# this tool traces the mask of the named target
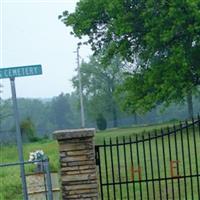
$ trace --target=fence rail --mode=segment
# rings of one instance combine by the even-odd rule
[[[20,165],[24,165],[26,176],[26,180],[28,191],[28,199],[36,198],[35,196],[39,195],[41,199],[52,200],[52,198],[53,200],[51,179],[49,167],[49,162],[48,157],[47,159],[35,161],[16,162],[14,163],[0,163],[0,199],[3,200],[10,200],[12,199],[19,200],[23,199],[22,186],[20,175]],[[35,170],[37,162],[41,166],[41,170],[40,172],[36,171]]]
[[[123,137],[121,141],[119,138],[107,140],[104,140],[103,144],[96,146],[96,157],[99,168],[100,195],[101,199],[128,199],[126,200],[139,199],[200,199],[200,152],[196,149],[200,147],[200,118],[194,120],[193,118],[191,122],[183,122],[178,125],[168,128],[163,129],[154,132],[127,138]]]

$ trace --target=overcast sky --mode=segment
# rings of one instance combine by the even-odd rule
[[[0,43],[0,68],[7,67],[23,66],[37,64],[41,64],[43,69],[43,75],[30,77],[16,78],[16,82],[17,96],[20,97],[47,98],[59,95],[61,92],[68,93],[73,90],[70,79],[77,73],[75,70],[77,66],[76,61],[76,55],[74,52],[76,49],[78,40],[73,37],[70,33],[71,29],[66,27],[57,17],[65,10],[74,11],[77,0],[23,0],[25,1],[17,0],[0,0],[0,19],[1,26],[0,35],[1,40]],[[1,83],[3,86],[3,92],[1,95],[2,98],[8,98],[11,96],[9,79],[1,79]],[[81,47],[80,52],[80,57],[86,60],[91,53],[90,47]]]

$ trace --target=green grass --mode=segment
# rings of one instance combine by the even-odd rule
[[[114,172],[114,181],[119,183],[119,171],[121,178],[121,182],[130,181],[130,185],[122,184],[121,190],[123,194],[122,199],[128,199],[127,194],[129,189],[130,200],[133,200],[133,188],[138,199],[140,199],[140,186],[142,190],[143,199],[147,199],[147,185],[145,182],[141,184],[137,183],[133,184],[131,181],[131,170],[132,166],[131,157],[131,151],[135,169],[140,165],[142,169],[142,180],[146,178],[144,173],[147,173],[149,179],[151,179],[151,162],[150,157],[149,143],[148,141],[139,143],[138,147],[139,161],[138,165],[137,147],[136,144],[123,146],[124,145],[119,145],[119,161],[118,158],[117,146],[112,148]],[[0,168],[0,200],[13,200],[13,196],[15,200],[22,199],[21,192],[21,187],[19,173],[19,166],[7,167]],[[143,133],[147,138],[147,131],[153,132],[153,130],[163,128],[172,124],[167,124],[163,124],[140,126],[127,128],[111,129],[105,131],[97,132],[95,135],[95,144],[102,144],[105,138],[107,143],[109,143],[109,138],[112,138],[113,142],[116,142],[115,138],[117,137],[122,138],[124,135],[128,141],[129,135],[134,139],[137,133],[140,140]],[[165,135],[164,140],[166,167],[164,169],[164,158],[162,152],[162,138],[157,139],[157,149],[155,140],[151,140],[153,168],[154,172],[154,178],[158,178],[158,168],[160,171],[160,176],[164,178],[166,169],[167,177],[170,177],[170,160],[168,139]],[[59,171],[59,164],[58,145],[56,141],[48,140],[44,140],[42,141],[23,145],[25,160],[28,160],[29,152],[41,149],[49,156],[51,170],[55,171]],[[184,129],[183,138],[184,151],[182,155],[182,146],[180,132],[177,136],[177,144],[178,160],[180,160],[179,169],[181,175],[183,175],[183,156],[185,159],[185,167],[186,175],[190,174],[190,170],[194,173],[196,172],[196,161],[194,155],[195,154],[194,147],[194,142],[191,128],[189,131],[189,143],[190,147],[192,168],[190,169],[190,165],[188,157],[188,149],[187,136]],[[114,188],[112,184],[113,180],[111,169],[112,169],[112,165],[110,157],[111,155],[111,147],[107,147],[100,150],[102,175],[103,184],[108,181],[111,185],[108,187],[104,186],[103,189],[105,199],[107,199],[107,192],[109,191],[110,198],[114,199],[113,194],[113,190],[116,190],[117,195],[116,199],[120,199],[120,186],[118,183]],[[1,146],[0,153],[0,163],[18,162],[17,150],[17,146]],[[197,178],[187,178],[186,182],[188,195],[188,199],[191,199],[191,181],[194,188],[194,194],[197,195]],[[172,157],[171,160],[176,160],[176,153],[174,136],[170,136]],[[169,194],[169,200],[172,196],[172,182],[170,179],[167,183]],[[154,186],[156,191],[156,199],[160,199],[159,194],[159,181],[156,181]],[[182,199],[184,199],[184,180],[179,181]],[[176,197],[178,197],[178,181],[174,179],[173,183]],[[160,181],[162,193],[165,196],[166,181]],[[34,169],[34,165],[26,165],[26,173],[28,173]],[[151,181],[148,185],[151,198],[153,194],[152,192],[153,186]],[[196,140],[197,147],[200,147],[200,138],[198,133]],[[199,172],[200,170],[200,155],[198,151],[198,160]],[[144,152],[146,156],[146,170],[145,172]],[[159,168],[157,161],[157,151],[159,155]],[[107,157],[107,169],[106,171],[105,156]],[[137,172],[134,180],[138,180]],[[126,161],[124,155],[124,154],[126,154]],[[128,173],[126,176],[126,170]],[[106,178],[106,172],[108,175]],[[145,147],[145,152],[143,151]],[[174,169],[175,173],[176,169]]]
[[[0,200],[13,200],[13,196],[15,200],[21,200],[22,198],[22,192],[21,180],[19,175],[20,173],[20,168],[18,164],[17,166],[1,167],[0,170]],[[25,144],[23,147],[24,153],[24,160],[28,162],[29,156],[29,152],[30,152],[42,149],[49,157],[50,159],[50,166],[52,171],[58,171],[59,167],[58,148],[57,142],[55,141],[51,141],[45,140],[47,141],[42,141],[34,143],[29,144]],[[18,158],[17,149],[16,145],[14,146],[1,146],[0,151],[0,163],[9,163],[18,162]],[[26,164],[25,167],[26,174],[30,173],[30,172],[34,171],[36,165],[32,164]]]
[[[154,131],[155,130],[160,130],[161,128],[165,128],[169,126],[173,126],[174,124],[168,122],[168,123],[159,124],[155,124],[149,125],[148,124],[144,125],[140,125],[131,127],[117,128],[110,129],[103,131],[97,131],[96,135],[95,136],[95,143],[98,144],[102,144],[104,139],[110,138],[114,138],[119,137],[119,138],[125,136],[125,137],[134,136],[137,134],[139,135]]]

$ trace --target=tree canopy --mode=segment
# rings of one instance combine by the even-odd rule
[[[142,0],[138,1],[128,0],[81,0],[77,4],[75,12],[70,14],[65,11],[60,18],[67,26],[71,26],[73,29],[72,33],[78,37],[88,36],[89,38],[86,42],[91,44],[92,48],[96,53],[103,50],[105,58],[109,59],[115,55],[120,55],[122,59],[134,64],[134,70],[129,74],[125,84],[127,105],[132,107],[133,110],[148,110],[154,107],[161,102],[168,104],[174,101],[179,102],[183,102],[188,95],[188,101],[191,105],[191,96],[197,91],[200,84],[200,64],[199,60],[200,54],[200,4],[198,0],[169,1],[161,0],[157,1],[153,0]]]

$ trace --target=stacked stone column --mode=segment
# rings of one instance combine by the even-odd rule
[[[94,145],[94,137],[95,129],[77,129],[73,130],[63,130],[54,132],[54,138],[58,139],[60,156],[61,171],[62,193],[63,200],[67,199],[68,200],[76,199],[79,200],[98,200],[98,186],[96,172],[96,167]]]

